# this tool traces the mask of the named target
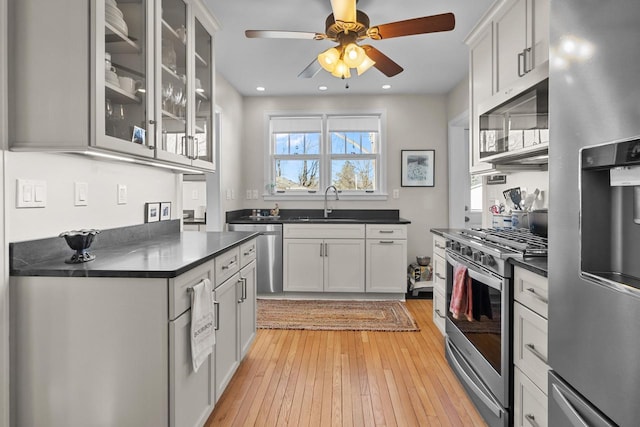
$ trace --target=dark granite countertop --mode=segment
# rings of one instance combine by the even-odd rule
[[[119,241],[111,236],[106,236],[104,244],[90,247],[90,252],[96,256],[95,260],[80,264],[67,264],[63,261],[69,258],[73,252],[67,247],[63,239],[55,238],[10,244],[10,256],[11,260],[10,275],[15,276],[97,277],[119,277],[170,278],[175,277],[258,235],[258,233],[246,232],[201,232],[195,231],[179,232],[179,223],[177,231],[149,235],[140,239]],[[55,253],[54,257],[32,253],[39,247],[49,249],[49,253]],[[60,252],[59,243],[63,245],[64,252]],[[96,238],[96,243],[100,241],[101,233]],[[110,231],[113,236],[113,230],[106,230],[105,235]]]
[[[450,231],[454,229],[442,228],[432,228],[431,227],[430,232],[439,236],[444,237],[444,233],[450,232]]]
[[[243,224],[266,223],[315,223],[319,224],[328,223],[343,223],[347,224],[351,223],[374,224],[410,224],[412,221],[399,217],[399,210],[354,210],[344,209],[340,210],[334,209],[328,218],[323,218],[323,209],[281,209],[278,216],[253,217],[251,209],[238,210],[240,211],[227,212],[226,219],[226,223]]]
[[[526,257],[520,260],[516,259],[510,259],[509,262],[514,265],[521,267],[539,275],[546,277],[548,277],[548,263],[547,257]]]
[[[203,218],[184,218],[183,220],[183,224],[188,225],[201,225],[206,224],[206,220]]]

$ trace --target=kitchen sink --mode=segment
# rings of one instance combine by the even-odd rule
[[[308,217],[294,217],[289,219],[289,221],[302,222],[325,223],[330,223],[334,222],[343,223],[350,222],[348,223],[355,222],[363,222],[363,219],[351,218],[345,218],[331,217],[327,218],[321,217],[312,218]]]

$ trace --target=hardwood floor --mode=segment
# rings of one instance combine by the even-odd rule
[[[206,426],[387,426],[486,426],[444,358],[443,338],[431,320],[432,300],[407,300],[407,305],[420,328],[420,332],[314,331],[276,330],[259,330],[252,348],[219,401]]]

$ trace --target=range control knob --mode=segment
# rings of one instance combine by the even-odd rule
[[[468,256],[472,256],[473,252],[473,250],[469,247],[464,247],[461,252],[463,253],[461,254]]]
[[[472,255],[473,260],[478,262],[482,262],[481,261],[483,257],[482,253],[478,252],[474,252]]]
[[[452,242],[451,245],[451,249],[456,252],[460,250],[460,243],[456,242]]]
[[[482,264],[486,265],[491,267],[492,266],[496,265],[496,262],[492,255],[484,255],[482,258]]]

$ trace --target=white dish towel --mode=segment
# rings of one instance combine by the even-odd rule
[[[215,344],[215,335],[213,293],[212,285],[210,279],[205,279],[193,286],[191,296],[191,348],[192,360],[194,372],[197,372],[200,366],[212,352]]]

